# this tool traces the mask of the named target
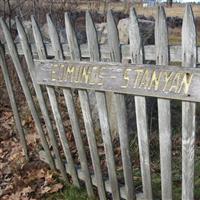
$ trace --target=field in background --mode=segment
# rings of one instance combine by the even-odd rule
[[[182,18],[184,13],[185,7],[185,5],[184,4],[180,5],[175,4],[171,7],[169,7],[165,6],[165,10],[167,18],[168,17],[180,17]],[[156,7],[148,7],[146,8],[142,7],[138,6],[140,7],[136,7],[137,14],[140,15],[151,16],[155,16],[156,11]],[[194,5],[196,4],[192,5],[193,10],[195,18],[196,17],[200,17],[200,5]]]
[[[42,19],[42,15],[44,16],[46,11],[51,12],[54,16],[58,15],[63,18],[63,12],[67,10],[79,12],[82,11],[86,11],[88,8],[93,11],[100,9],[100,13],[105,13],[108,8],[113,8],[113,12],[122,12],[126,15],[129,11],[129,6],[121,3],[114,3],[107,6],[104,4],[100,4],[99,7],[92,4],[82,4],[72,3],[69,5],[65,5],[64,7],[60,7],[55,5],[49,6],[47,4],[45,9],[39,4],[35,5],[35,9],[32,4],[28,5],[23,5],[13,10],[12,16],[21,13],[24,18],[30,18],[30,14],[37,14],[41,11],[41,20],[46,21],[46,18]],[[181,183],[181,131],[174,128],[173,131],[173,185],[174,199],[178,199],[180,197],[181,193],[180,187]],[[151,153],[151,168],[153,176],[153,187],[156,192],[155,197],[160,197],[160,173],[159,152],[159,142],[157,137],[158,133],[150,130],[151,135],[150,139]],[[131,154],[135,158],[134,169],[134,179],[137,191],[140,191],[142,183],[141,178],[139,164],[138,152],[137,137],[131,139],[130,145],[131,149]],[[27,196],[29,197],[33,197],[33,193],[39,192],[34,188],[32,186],[36,185],[39,189],[44,184],[35,174],[35,184],[33,184],[33,180],[28,181],[22,185],[23,187],[19,188],[17,186],[19,182],[16,181],[16,185],[13,186],[14,189],[10,189],[8,195],[13,192],[17,193],[17,189],[23,191],[22,188],[28,185],[26,184],[31,184],[32,190]],[[65,196],[73,196],[71,199],[75,199],[74,195],[76,195],[77,199],[87,199],[86,194],[81,192],[81,198],[76,189],[72,189],[72,191],[69,195],[70,190],[64,190],[64,192],[59,192],[58,194],[50,196],[47,200],[60,199],[65,199]],[[170,44],[181,44],[181,27],[169,28],[169,37]],[[30,129],[31,136],[36,135],[32,119],[30,116],[30,113],[27,113],[28,108],[24,107],[24,102],[21,102],[21,107],[25,108],[23,113],[29,116],[24,116],[24,126],[27,131]],[[184,6],[179,6],[175,5],[171,8],[165,8],[167,17],[168,16],[176,17],[174,16],[182,17],[184,12]],[[143,8],[140,6],[136,6],[136,8],[138,15],[145,15],[146,17],[155,16],[156,8]],[[200,185],[199,174],[200,170],[200,163],[196,156],[195,165],[196,178],[195,181],[195,186],[197,189]],[[193,8],[194,14],[197,19],[197,23],[199,23],[200,15],[200,6],[194,5]],[[13,134],[13,118],[11,122],[3,124],[8,128],[12,125],[10,129],[10,141],[16,133],[15,130]],[[9,103],[6,96],[4,94],[4,102],[0,103],[2,105],[8,104],[2,108],[7,111],[3,111],[8,113],[7,109],[9,109]],[[11,170],[13,176],[10,181],[12,183],[14,178],[18,180],[20,176]],[[177,116],[174,112],[180,111],[180,101],[177,107],[173,108],[174,114],[173,117]],[[199,140],[197,142],[196,155],[198,155],[200,155]],[[177,119],[173,120],[173,124],[178,123],[182,120],[179,115]],[[196,199],[200,199],[200,194],[199,192],[195,194]],[[3,84],[0,84],[0,91],[5,88]],[[48,178],[49,177],[45,174],[40,178],[45,180],[44,176]],[[33,146],[32,142],[29,146],[33,150],[35,146]],[[122,175],[122,172],[120,167],[117,172]],[[18,101],[22,101],[21,100],[20,96],[18,92]],[[152,119],[153,123],[157,124],[154,119]],[[5,163],[5,168],[9,163]],[[197,30],[198,34],[200,33],[200,30]],[[4,136],[7,130],[7,128],[4,132]],[[9,149],[10,145],[7,145],[8,150]],[[2,116],[2,121],[5,121],[3,117]],[[5,158],[7,155],[5,150],[5,152]],[[120,150],[118,154],[120,156]],[[20,160],[22,156],[18,158]],[[21,165],[17,166],[21,168]],[[46,185],[43,188],[46,189]],[[15,82],[15,87],[17,85]],[[10,114],[12,112],[9,110]],[[52,186],[47,185],[48,187]],[[0,76],[1,78],[1,71]],[[6,181],[6,175],[5,178]]]

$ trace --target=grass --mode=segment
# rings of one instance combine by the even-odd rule
[[[96,200],[94,199],[89,198],[85,189],[80,189],[71,185],[66,185],[63,190],[60,191],[56,193],[44,198],[46,200]]]
[[[174,6],[170,7],[165,6],[165,8],[166,16],[174,17],[178,16],[176,17],[180,17],[182,18],[184,14],[185,8],[185,4],[174,4],[172,5]],[[140,15],[144,15],[145,13],[145,16],[155,16],[156,12],[156,7],[144,7],[138,6],[140,7],[136,7],[137,14]],[[195,5],[193,4],[192,6],[194,14],[195,17],[199,17],[200,15],[200,11],[199,13],[200,7],[199,5]]]

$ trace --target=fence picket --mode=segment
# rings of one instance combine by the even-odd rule
[[[100,162],[97,148],[94,130],[89,103],[88,95],[86,90],[80,90],[78,91],[81,105],[81,107],[83,114],[83,118],[85,126],[86,132],[87,137],[90,150],[91,157],[95,175],[99,196],[101,200],[106,199],[105,189],[104,186],[102,174],[100,166]],[[74,30],[72,27],[68,14],[69,13],[65,13],[65,25],[68,42],[71,56],[71,60],[81,60],[80,56],[78,44]]]
[[[182,200],[194,199],[194,167],[195,135],[195,115],[196,105],[195,103],[183,102],[182,105]],[[186,7],[183,19],[182,32],[182,66],[187,67],[196,67],[197,57],[197,39],[193,13],[192,9],[190,5],[186,5]]]
[[[79,187],[79,182],[73,159],[71,154],[68,142],[66,137],[65,130],[64,126],[63,125],[62,119],[58,105],[54,88],[50,87],[47,87],[47,90],[49,97],[50,102],[54,116],[56,123],[56,124],[58,131],[65,155],[66,158],[68,163],[69,168],[71,173],[69,174],[72,176],[73,182],[75,185]],[[56,29],[53,23],[49,14],[47,14],[47,21],[49,34],[52,45],[54,51],[54,55],[56,60],[63,60],[64,58],[60,44],[59,37],[57,33]]]
[[[122,157],[122,161],[124,177],[125,181],[125,187],[127,195],[128,200],[136,198],[134,190],[133,179],[132,167],[129,149],[129,145],[128,132],[126,114],[126,107],[125,102],[124,95],[120,94],[113,94],[115,105],[116,118],[118,129],[120,141],[120,145]],[[118,35],[118,31],[111,11],[108,11],[107,17],[108,29],[108,41],[110,49],[111,59],[112,61],[116,62],[120,62],[121,60],[120,45]]]
[[[16,125],[17,130],[19,135],[20,141],[25,157],[27,161],[29,160],[29,156],[27,147],[26,140],[23,128],[21,122],[20,115],[18,110],[17,105],[15,98],[15,96],[13,90],[12,85],[9,74],[8,70],[8,66],[7,66],[5,58],[5,53],[2,45],[0,42],[0,64],[2,71],[8,94],[11,106],[13,113],[14,118]]]
[[[158,99],[158,112],[159,132],[160,154],[161,177],[161,179],[162,199],[166,200],[171,199],[172,199],[172,183],[171,160],[171,121],[170,100]],[[156,59],[156,64],[161,65],[168,65],[169,63],[168,48],[168,36],[166,20],[165,12],[163,7],[158,7],[157,9],[157,13],[155,27],[155,37]]]
[[[90,13],[86,11],[86,27],[87,43],[79,46],[74,29],[71,24],[69,16],[65,12],[65,26],[68,44],[61,44],[55,27],[50,16],[47,13],[47,22],[51,44],[44,44],[39,28],[33,16],[31,20],[35,44],[29,43],[23,26],[20,20],[16,17],[16,22],[19,39],[19,44],[15,44],[7,25],[1,17],[0,22],[6,42],[5,47],[0,43],[0,63],[5,81],[19,136],[26,157],[28,160],[28,153],[26,141],[7,66],[5,53],[9,54],[12,60],[36,126],[37,131],[40,137],[42,146],[46,155],[45,159],[52,169],[58,168],[64,178],[68,183],[67,173],[71,174],[74,185],[80,187],[79,180],[84,180],[89,197],[94,197],[93,185],[97,187],[100,200],[106,200],[107,196],[106,191],[111,193],[113,199],[118,200],[122,198],[129,200],[134,199],[153,199],[150,166],[149,142],[145,96],[158,96],[158,115],[161,177],[162,199],[167,200],[172,198],[172,140],[170,100],[160,99],[162,96],[171,99],[182,99],[182,200],[194,199],[194,167],[195,145],[195,121],[196,103],[186,102],[186,99],[196,102],[194,96],[198,94],[193,92],[199,81],[198,77],[199,69],[190,69],[197,66],[200,49],[197,45],[197,36],[192,7],[186,4],[182,28],[182,46],[168,46],[168,35],[165,11],[162,6],[157,7],[157,12],[155,20],[155,45],[143,46],[137,16],[134,8],[130,8],[129,34],[130,45],[120,45],[117,27],[110,9],[107,13],[108,44],[99,45],[96,30]],[[142,179],[143,193],[136,196],[133,180],[133,169],[129,147],[129,138],[126,115],[125,93],[138,94],[133,97],[135,101],[136,119],[140,161]],[[81,167],[76,168],[69,146],[58,103],[54,86],[58,85],[62,88],[70,120]],[[96,110],[98,112],[108,171],[108,179],[104,180],[95,135],[95,127],[93,123],[93,114]],[[70,87],[77,88],[81,107],[94,173],[90,173],[88,162],[74,100],[73,91]],[[42,126],[38,112],[21,64],[19,55],[24,55],[42,114],[44,118],[47,131],[53,150],[52,153]],[[125,184],[119,185],[117,176],[114,151],[112,142],[114,134],[119,134],[123,173]],[[148,79],[146,87],[142,88],[144,73],[140,78],[141,83],[132,92],[131,84],[137,81],[139,77],[137,70],[131,69],[129,64],[125,65],[127,71],[123,70],[120,62],[124,59],[130,59],[137,69],[143,68],[148,71]],[[56,135],[53,129],[41,85],[46,87],[57,130],[67,162],[62,161]],[[66,71],[61,71],[62,67],[69,67],[69,62],[64,62],[65,56],[73,61],[73,71],[69,75],[74,77],[78,74],[80,83],[74,80],[69,83],[68,77],[62,80],[59,76]],[[50,68],[49,63],[59,65],[56,79],[50,79]],[[182,66],[189,68],[184,70],[178,67],[169,66],[169,61],[182,61]],[[92,70],[87,72],[89,82],[81,80],[83,73],[82,68]],[[156,60],[156,65],[150,66],[143,65],[145,60]],[[166,76],[165,72],[170,71],[174,75],[169,83]],[[103,84],[94,83],[90,80],[95,77],[102,79]],[[100,62],[104,57],[117,64],[106,63],[106,65]],[[82,57],[96,63],[78,63]],[[109,70],[104,77],[102,71],[94,71],[98,69],[105,69],[109,65]],[[183,84],[188,86],[188,96],[185,95],[186,91],[181,91]],[[152,81],[160,86],[159,90],[151,87]],[[54,56],[54,61],[47,60],[47,55]],[[38,56],[41,61],[33,61],[34,56]],[[169,92],[165,91],[166,86],[171,87]],[[114,84],[111,80],[119,80],[115,77],[121,79]],[[122,83],[127,79],[127,87]],[[86,90],[86,88],[93,88],[93,90]],[[173,85],[176,80],[177,86]],[[190,75],[191,79],[187,80]]]
[[[149,151],[149,142],[148,135],[147,120],[146,105],[146,101],[145,97],[141,97],[135,96],[136,118],[137,125],[138,139],[140,158],[141,171],[143,188],[144,198],[149,200],[152,199],[152,192],[151,179]],[[136,13],[134,8],[130,8],[130,17],[129,32],[130,48],[131,62],[137,64],[142,64],[144,61],[144,54],[142,40],[140,34],[140,32],[137,18]]]
[[[110,58],[111,62],[121,62],[120,46],[119,44],[117,28],[115,25],[115,23],[114,19],[112,15],[112,11],[110,9],[107,13],[107,20],[108,44],[109,60]],[[106,92],[106,96],[107,106],[109,117],[110,126],[112,135],[116,135],[117,133],[118,128],[116,114],[115,104],[115,100],[113,92]]]
[[[31,17],[32,29],[35,43],[36,47],[36,49],[39,59],[43,60],[46,59],[47,59],[47,55],[46,48],[43,42],[41,33],[37,23],[33,15]]]
[[[49,164],[52,169],[55,169],[55,167],[53,159],[46,139],[40,121],[39,117],[36,110],[32,95],[29,88],[23,71],[21,65],[17,52],[15,47],[14,42],[12,38],[8,28],[5,22],[1,17],[0,19],[1,27],[2,27],[7,45],[8,47],[9,53],[11,57],[18,75],[19,79],[25,95],[27,102],[34,120],[36,127],[38,133],[40,137],[42,145],[45,151]]]
[[[69,89],[64,89],[63,91],[65,99],[67,105],[67,109],[69,114],[71,124],[76,144],[77,147],[80,160],[82,172],[83,171],[84,173],[86,168],[88,171],[88,166],[87,159],[81,134],[78,117],[76,112],[75,105],[73,99],[72,91]]]
[[[97,106],[99,114],[99,118],[100,122],[102,135],[103,139],[105,152],[108,168],[109,179],[111,186],[113,199],[118,200],[116,199],[120,199],[119,192],[116,170],[114,155],[113,151],[111,134],[110,132],[110,128],[108,116],[108,112],[106,102],[105,93],[103,92],[95,92],[97,102]],[[86,12],[86,30],[88,45],[89,50],[90,54],[90,61],[100,61],[99,49],[98,44],[97,35],[94,24],[92,20],[92,18],[89,12]]]
[[[31,52],[26,35],[25,31],[22,24],[21,24],[20,20],[16,17],[16,22],[18,33],[21,43],[24,54],[28,68],[32,81],[37,97],[38,103],[39,101],[40,108],[44,117],[44,120],[48,131],[51,144],[52,144],[53,150],[59,166],[59,170],[61,171],[62,176],[66,182],[67,180],[68,182],[67,174],[63,163],[58,149],[58,143],[56,142],[56,138],[51,123],[46,105],[42,91],[40,85],[36,83],[35,79],[34,68],[35,67],[34,64]]]

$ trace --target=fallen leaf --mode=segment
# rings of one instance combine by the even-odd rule
[[[47,186],[41,188],[41,193],[44,194],[50,191],[51,191],[51,187]]]
[[[63,184],[59,183],[58,183],[54,185],[53,185],[50,191],[49,192],[49,193],[53,193],[57,192],[63,188]]]
[[[33,189],[29,186],[24,188],[23,187],[22,194],[27,194],[33,192]]]

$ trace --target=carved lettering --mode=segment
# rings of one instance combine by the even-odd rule
[[[89,82],[90,85],[95,85],[97,80],[96,77],[97,79],[96,73],[97,67],[93,67],[91,70]]]
[[[163,90],[164,91],[166,91],[169,85],[170,80],[171,80],[174,75],[174,73],[172,72],[165,72],[164,75],[165,73],[165,77],[164,81],[165,79],[165,84]]]
[[[182,81],[180,85],[180,87],[178,91],[179,94],[183,88],[184,90],[184,94],[188,94],[189,88],[190,87],[193,76],[193,74],[187,73],[185,73],[183,77]]]
[[[51,73],[51,79],[52,81],[56,81],[58,77],[57,73],[58,65],[56,64],[52,64]]]
[[[101,74],[104,68],[105,67],[100,67],[98,71],[98,83],[97,84],[101,86],[102,84],[103,86],[103,78],[102,74]]]
[[[69,80],[67,81],[72,82],[72,74],[73,74],[75,69],[74,66],[68,66],[65,71],[64,74],[65,80]]]
[[[140,81],[142,77],[142,75],[144,71],[143,69],[135,69],[137,70],[133,70],[137,73],[136,78],[134,84],[134,88],[136,88]]]
[[[148,89],[151,89],[154,85],[154,90],[156,90],[157,91],[159,86],[160,80],[160,78],[162,74],[162,72],[158,72],[158,74],[157,76],[155,69],[152,74],[151,80],[149,85]]]
[[[148,87],[149,83],[149,70],[148,69],[144,71],[146,72],[143,73],[143,76],[140,83],[139,88],[143,88],[142,87],[145,89]]]
[[[125,70],[123,76],[123,78],[125,81],[126,82],[125,85],[122,85],[121,88],[127,88],[129,83],[129,77],[128,72],[132,71],[132,70],[128,68],[126,69]]]
[[[168,93],[172,93],[176,94],[176,98],[185,95],[189,96],[189,90],[191,96],[195,93],[189,89],[193,80],[193,76],[195,76],[195,82],[196,80],[196,72],[192,73],[191,69],[187,70],[189,72],[185,72],[185,69],[175,68],[175,70],[171,67],[167,68],[163,68],[141,66],[136,66],[132,68],[128,65],[122,67],[116,66],[116,68],[107,66],[102,63],[101,65],[87,64],[78,64],[52,63],[50,66],[50,72],[48,67],[47,75],[49,76],[43,79],[48,83],[48,81],[56,82],[62,85],[64,81],[65,84],[70,83],[69,85],[75,87],[73,84],[83,87],[84,86],[79,84],[84,84],[88,87],[85,88],[102,89],[107,88],[109,92],[112,88],[114,91],[119,89],[119,91],[128,93],[131,89],[135,90],[137,95],[140,90],[141,94],[148,95],[151,89],[151,96],[155,91],[155,95],[163,97],[167,97]],[[125,90],[120,90],[121,87]],[[45,71],[45,69],[42,70]]]
[[[176,73],[176,75],[174,77],[170,88],[169,91],[170,92],[175,91],[173,92],[177,93],[179,88],[181,76],[184,74],[182,73]]]
[[[82,82],[87,83],[88,83],[90,73],[89,68],[90,67],[85,67],[83,68],[82,77]]]

